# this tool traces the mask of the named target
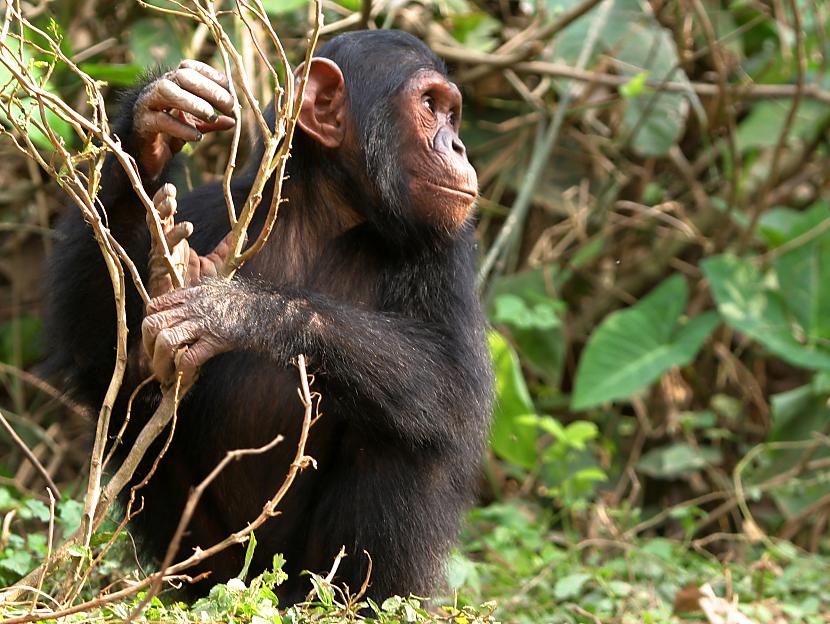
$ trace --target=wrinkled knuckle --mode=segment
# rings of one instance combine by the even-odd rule
[[[161,319],[156,315],[150,315],[144,318],[142,325],[142,331],[150,333],[156,333],[162,329],[163,325]]]
[[[171,350],[179,344],[178,331],[171,329],[162,329],[156,338],[156,346],[164,351],[165,350]]]
[[[184,369],[197,367],[199,364],[199,359],[196,350],[193,348],[188,348],[183,354],[179,360],[179,368],[184,368]]]

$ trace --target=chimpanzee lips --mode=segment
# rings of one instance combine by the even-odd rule
[[[427,185],[433,188],[440,192],[453,195],[462,196],[466,199],[475,200],[478,194],[477,190],[473,190],[442,185],[428,182]]]

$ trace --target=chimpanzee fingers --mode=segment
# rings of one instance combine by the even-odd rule
[[[176,195],[177,191],[176,186],[170,183],[166,183],[156,192],[153,198],[153,204],[162,220],[166,219],[175,215],[177,207]]]
[[[166,232],[166,237],[168,248],[172,250],[177,245],[190,236],[193,233],[194,225],[190,222],[185,221],[177,223],[171,228],[169,232]]]
[[[234,99],[227,89],[195,69],[185,67],[181,67],[168,75],[169,79],[184,89],[210,103],[217,109],[230,115],[233,111]]]
[[[226,90],[230,90],[230,84],[226,75],[222,72],[205,63],[196,60],[186,59],[180,62],[179,67],[184,68],[193,69],[222,87]]]
[[[212,105],[207,101],[181,87],[169,78],[161,78],[155,82],[146,97],[145,103],[148,109],[158,111],[173,109],[177,109],[206,121],[215,122],[218,118]]]
[[[144,322],[149,318],[155,315],[166,314],[172,314],[170,318],[178,323],[185,315],[183,311],[187,300],[192,300],[201,296],[202,289],[201,285],[189,288],[179,289],[174,291],[150,300],[146,306],[146,311],[147,317]]]
[[[205,133],[227,130],[235,126],[235,120],[232,118],[221,114],[215,122],[207,122],[197,119],[194,122],[195,127],[204,134]]]
[[[185,286],[188,287],[197,285],[201,280],[204,277],[201,270],[201,260],[197,253],[191,248],[189,248],[185,271]]]
[[[216,277],[219,273],[226,262],[230,254],[230,243],[232,236],[232,232],[226,235],[223,239],[214,249],[211,253],[206,256],[200,257],[200,266],[202,278],[209,277]]]
[[[155,134],[164,133],[184,141],[198,141],[202,139],[202,133],[194,126],[181,121],[178,117],[172,115],[164,111],[146,110],[136,118],[136,131],[141,134]]]
[[[142,341],[145,351],[152,355],[155,349],[154,346],[161,332],[172,328],[193,318],[192,311],[188,310],[186,306],[181,306],[159,312],[151,312],[150,307],[154,301],[180,293],[188,289],[179,289],[152,299],[147,306],[148,311],[142,323],[141,329],[142,333]]]
[[[179,349],[197,340],[201,331],[198,322],[188,321],[172,327],[164,329],[157,334],[153,347],[152,356],[152,368],[157,377],[162,381],[168,381],[172,376],[175,370],[175,358]]]
[[[175,361],[175,369],[182,373],[183,381],[187,381],[193,378],[198,369],[205,363],[213,357],[223,351],[216,343],[208,338],[203,337],[197,340],[195,343],[188,345],[187,349],[178,351]]]

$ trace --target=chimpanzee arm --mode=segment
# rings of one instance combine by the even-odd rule
[[[180,346],[189,345],[177,366],[187,375],[216,354],[244,348],[259,351],[285,366],[301,352],[324,377],[327,385],[352,418],[366,420],[367,430],[402,436],[414,444],[447,440],[458,435],[458,425],[447,418],[447,413],[485,412],[474,402],[487,400],[488,388],[480,387],[489,377],[484,354],[478,352],[480,319],[470,318],[470,326],[457,331],[442,330],[438,325],[400,315],[361,309],[318,295],[270,291],[267,286],[238,281],[226,282],[216,281],[194,288],[181,290],[152,300],[143,327],[144,346],[153,359],[153,369],[161,379],[172,380],[175,367],[173,355]]]

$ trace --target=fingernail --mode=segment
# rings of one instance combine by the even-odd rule
[[[196,135],[195,141],[200,141],[203,139],[203,135],[201,132],[197,132],[197,137]]]
[[[215,123],[219,119],[219,115],[214,113],[209,119],[209,120],[211,123]]]

